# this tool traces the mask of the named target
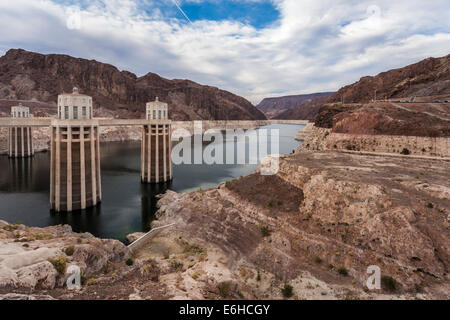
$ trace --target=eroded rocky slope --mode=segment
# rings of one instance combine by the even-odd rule
[[[227,297],[262,298],[282,298],[282,289],[286,283],[293,287],[295,298],[334,299],[360,298],[365,299],[392,298],[450,298],[450,284],[448,276],[450,258],[449,244],[450,240],[450,188],[447,162],[362,156],[334,153],[318,153],[300,152],[295,155],[282,159],[278,176],[261,176],[257,173],[228,183],[216,189],[188,194],[169,193],[161,199],[156,226],[176,222],[176,226],[162,233],[140,252],[141,257],[161,258],[166,255],[181,268],[178,275],[168,275],[169,289],[175,297],[207,298],[221,296],[220,288],[227,285]],[[371,264],[381,268],[383,289],[372,291],[366,289],[367,269]],[[202,253],[203,257],[197,257],[184,247],[197,247],[194,251]]]
[[[375,135],[395,135],[429,137],[450,137],[450,103],[407,103],[385,102],[376,102],[378,103],[352,104],[326,104],[320,109],[318,114],[314,120],[315,126],[330,129],[333,133],[337,133]]]
[[[322,103],[334,93],[329,92],[322,93],[319,93],[296,95],[277,97],[263,99],[256,107],[265,113],[270,119],[295,119],[308,120],[313,119],[318,110],[313,108],[315,104],[309,104],[313,101],[318,101],[323,100]],[[297,111],[293,113],[288,112],[288,110],[296,109],[300,110],[299,106],[303,105],[302,111]],[[286,117],[279,117],[280,114],[285,114]],[[323,99],[316,99],[321,98]]]
[[[450,55],[439,58],[429,58],[408,66],[401,68],[390,70],[373,77],[369,76],[361,78],[358,82],[341,88],[335,95],[331,97],[330,101],[335,102],[340,102],[343,98],[346,103],[355,103],[368,102],[374,100],[376,90],[377,99],[404,98],[414,96],[432,96],[446,94],[450,94]]]
[[[222,184],[217,188],[185,194],[168,191],[158,203],[157,219],[152,224],[152,228],[175,223],[157,234],[128,258],[129,251],[118,241],[97,239],[88,234],[74,234],[66,225],[41,229],[0,223],[0,296],[9,299],[48,299],[52,298],[89,299],[280,299],[288,297],[295,299],[450,299],[449,265],[450,261],[450,171],[446,161],[367,156],[328,152],[298,152],[293,155],[280,158],[280,171],[275,176],[263,176],[257,173]],[[85,277],[81,291],[70,291],[62,285],[65,277],[55,262],[62,258],[67,264],[74,263],[83,266]],[[380,267],[382,290],[369,290],[366,286],[367,268],[372,265]]]
[[[95,106],[94,111],[96,116],[114,112],[114,117],[129,118],[140,118],[144,115],[146,102],[152,101],[158,96],[161,100],[169,103],[169,115],[172,120],[254,120],[265,119],[264,114],[258,110],[248,100],[212,86],[204,86],[188,80],[169,80],[152,73],[139,77],[129,71],[120,71],[114,66],[95,61],[76,58],[66,55],[45,55],[18,49],[10,49],[0,60],[0,100],[2,111],[8,112],[11,102],[27,101],[23,104],[28,106],[28,101],[32,102],[31,112],[37,114],[48,111],[48,104],[54,105],[57,99],[57,95],[63,92],[71,92],[74,86],[79,87],[80,91],[93,97]]]

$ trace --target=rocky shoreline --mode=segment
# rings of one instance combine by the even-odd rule
[[[75,234],[66,226],[34,228],[0,222],[0,299],[289,299],[450,299],[449,267],[450,263],[450,172],[447,161],[443,159],[366,155],[330,150],[327,143],[329,131],[309,125],[305,128],[304,143],[293,155],[280,157],[279,173],[272,176],[261,176],[259,172],[224,183],[216,188],[181,194],[169,191],[158,201],[157,219],[152,224],[152,229],[173,224],[170,228],[164,229],[133,251],[118,241],[98,239],[89,234]],[[80,291],[69,291],[64,285],[67,275],[58,271],[58,261],[83,266],[83,285]],[[368,266],[377,266],[381,272],[381,289],[368,289]],[[128,236],[130,243],[140,237],[141,233]]]
[[[280,158],[280,172],[274,176],[261,176],[258,172],[226,183],[212,189],[183,194],[168,191],[158,202],[157,220],[153,221],[152,228],[175,223],[171,228],[164,229],[133,253],[119,241],[98,239],[88,234],[75,234],[66,226],[31,228],[19,225],[0,224],[0,266],[1,270],[0,297],[9,298],[104,299],[365,299],[449,299],[450,231],[450,173],[443,160],[388,158],[331,152],[307,152],[298,150],[296,154]],[[60,275],[52,262],[63,257],[67,264],[74,263],[83,266],[85,277],[81,291],[71,291],[64,287],[66,276]],[[367,268],[372,265],[380,267],[382,290],[369,290],[366,284]],[[75,249],[69,256],[67,251],[72,245]],[[293,292],[286,297],[286,288]]]

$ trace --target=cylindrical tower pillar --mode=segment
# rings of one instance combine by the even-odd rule
[[[141,179],[143,183],[162,183],[172,180],[172,163],[171,154],[172,150],[171,135],[171,122],[168,118],[168,104],[161,102],[156,97],[156,101],[147,103],[146,119],[150,121],[148,125],[144,125],[142,132],[141,155]]]
[[[10,158],[20,158],[29,157],[33,155],[34,153],[32,140],[33,132],[31,127],[23,126],[18,127],[13,127],[9,128],[8,143],[8,154]],[[21,105],[18,106],[13,106],[11,109],[11,116],[14,118],[29,118],[33,116],[29,112],[29,108]]]
[[[69,212],[88,208],[97,205],[102,200],[101,189],[100,158],[99,127],[98,121],[92,120],[91,115],[92,98],[78,93],[75,88],[73,94],[63,94],[58,97],[58,119],[52,120],[51,129],[50,203],[51,209],[57,212],[65,211]]]

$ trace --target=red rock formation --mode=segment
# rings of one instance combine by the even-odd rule
[[[257,108],[265,113],[268,118],[277,119],[313,119],[319,109],[315,107],[315,101],[323,101],[323,97],[328,97],[334,93],[328,92],[323,92],[325,93],[320,93],[297,95],[269,98],[263,99],[257,106]],[[322,98],[322,100],[318,100],[317,98]],[[296,110],[290,112],[289,110]]]
[[[254,120],[265,119],[264,114],[258,110],[247,100],[231,93],[214,87],[204,86],[188,80],[169,80],[152,73],[139,77],[127,71],[120,71],[114,66],[95,61],[76,58],[66,55],[45,55],[18,49],[11,49],[0,60],[0,99],[13,100],[32,100],[51,104],[56,103],[57,95],[63,92],[70,92],[75,85],[84,93],[93,96],[99,115],[104,115],[131,118],[139,118],[143,116],[146,102],[152,100],[157,96],[162,100],[169,103],[169,115],[172,120],[191,120],[195,119],[216,120]],[[35,112],[40,110],[31,110]]]
[[[368,102],[374,99],[376,89],[377,99],[401,98],[415,96],[429,96],[446,94],[450,94],[450,55],[439,58],[429,58],[414,64],[405,67],[384,72],[374,77],[367,76],[362,78],[356,83],[341,88],[336,94],[331,97],[330,102],[339,102],[344,98],[344,103],[353,103]]]
[[[286,110],[274,116],[274,119],[287,119],[298,120],[296,119],[303,120],[313,120],[318,113],[323,104],[329,100],[331,94],[327,95],[319,96],[303,103],[295,108]]]

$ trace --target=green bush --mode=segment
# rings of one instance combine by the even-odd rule
[[[75,249],[74,246],[70,246],[66,248],[65,251],[66,255],[71,256],[73,255]]]
[[[338,273],[344,276],[348,276],[348,270],[344,267],[342,266],[338,268]]]
[[[316,256],[315,258],[315,262],[319,264],[322,263],[322,259],[320,257]]]
[[[67,260],[67,258],[61,256],[57,258],[49,258],[48,260],[60,274],[64,274],[66,270]]]
[[[184,263],[179,262],[175,260],[171,262],[171,264],[172,268],[176,271],[180,271],[182,270],[184,265],[182,264]]]
[[[396,280],[390,276],[382,276],[381,279],[381,283],[384,290],[391,292],[395,292],[398,288],[398,284]]]
[[[261,227],[261,232],[263,237],[267,237],[270,236],[270,232],[271,233],[269,228],[268,226],[265,226]]]
[[[132,266],[134,262],[133,261],[131,258],[128,258],[126,261],[126,265],[128,266]]]
[[[230,293],[231,283],[229,281],[226,281],[219,283],[218,287],[219,293],[223,298],[227,298],[228,297]]]
[[[281,289],[283,297],[288,298],[292,297],[293,295],[293,287],[291,285],[285,284],[285,286]]]
[[[410,155],[410,151],[406,148],[403,148],[403,150],[401,152],[402,155]]]
[[[98,280],[94,278],[91,278],[87,280],[85,284],[87,285],[85,286],[89,286],[98,284]]]

